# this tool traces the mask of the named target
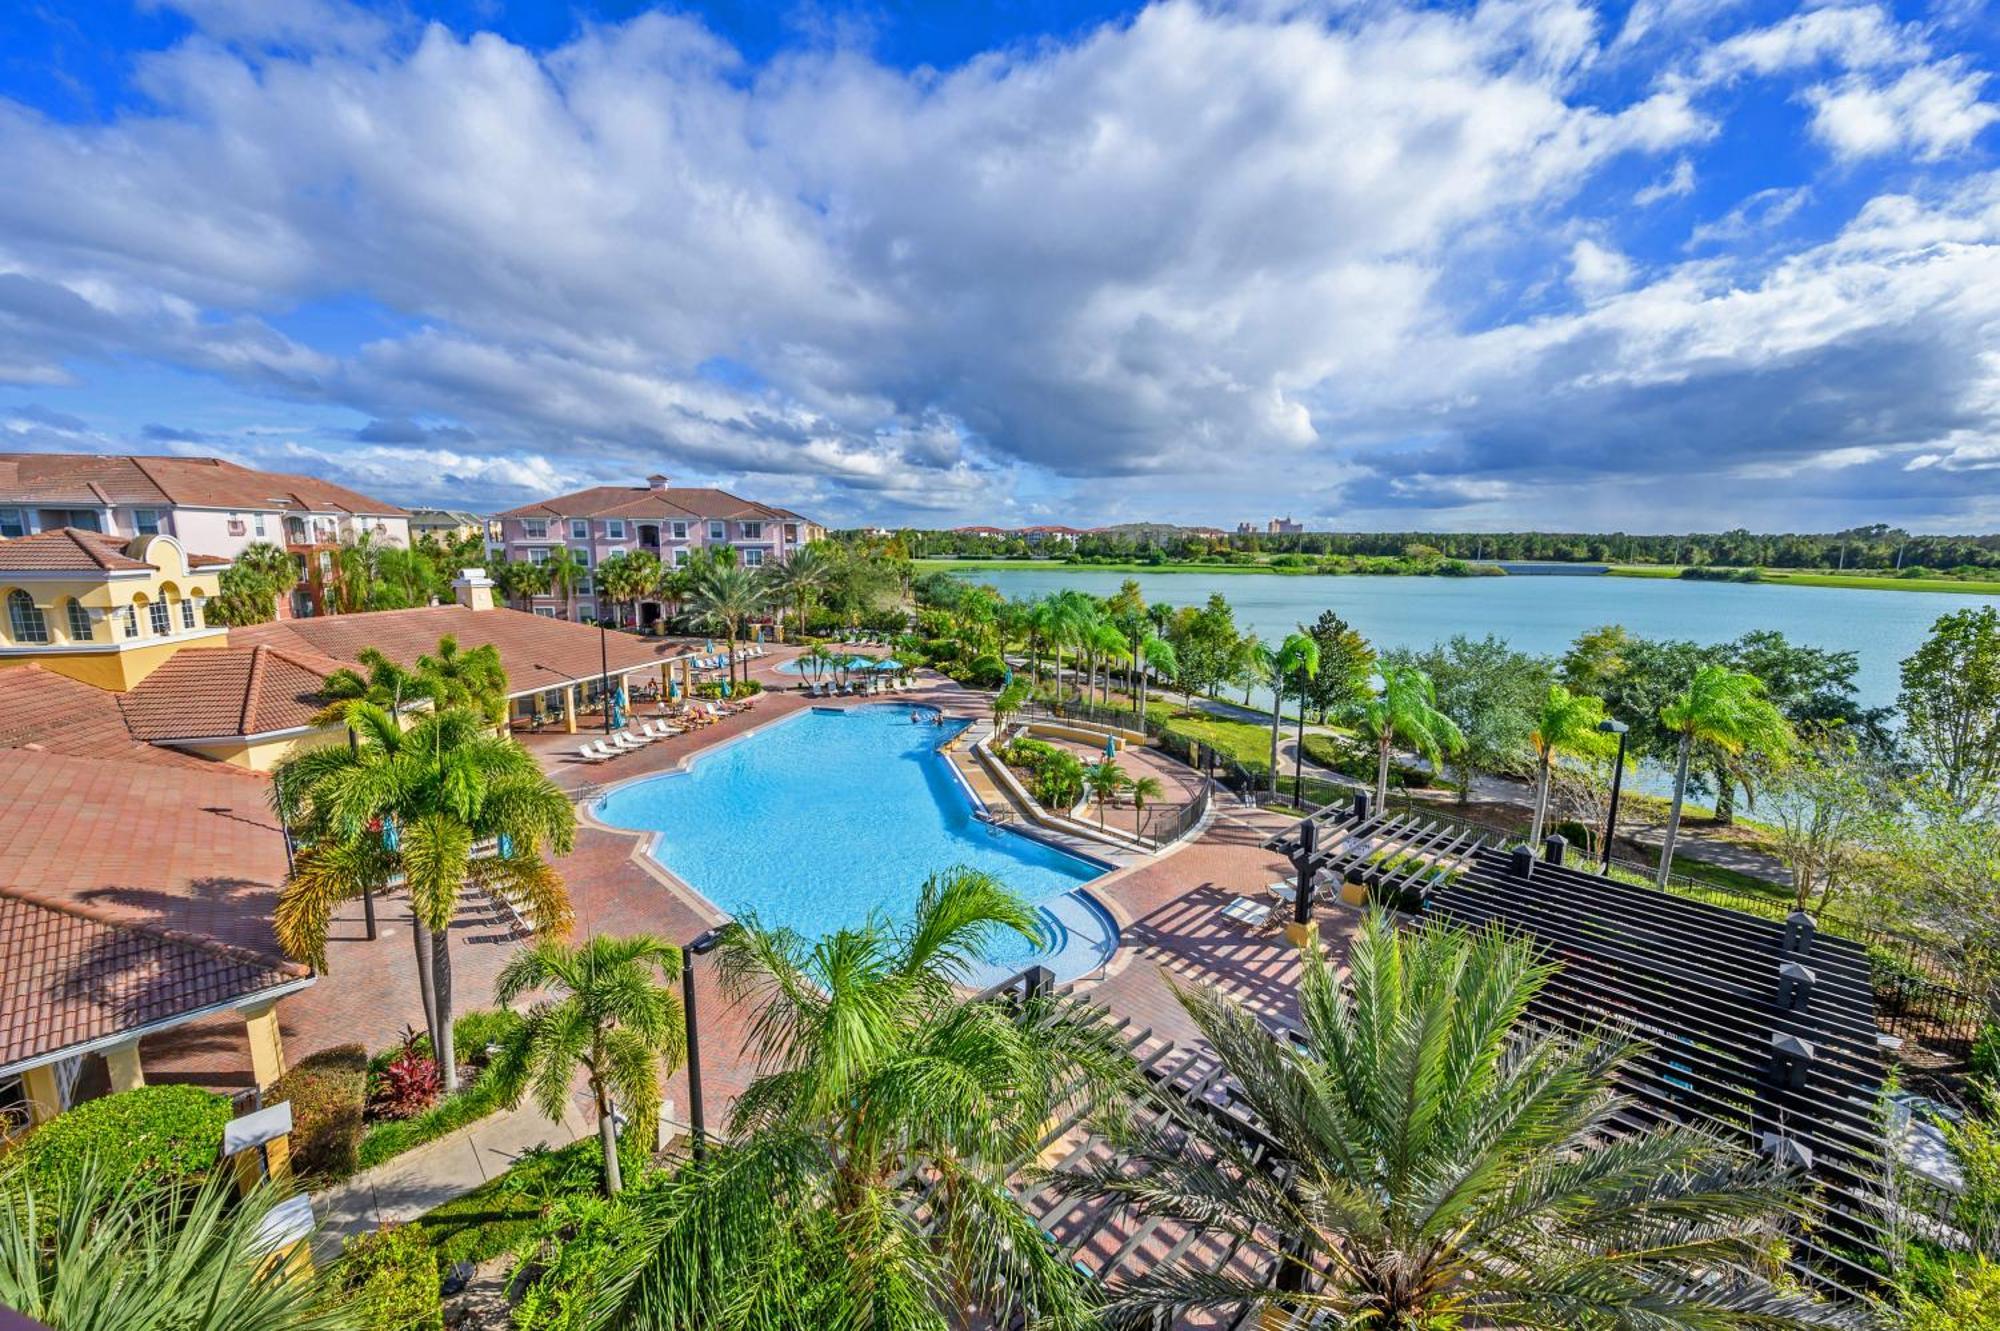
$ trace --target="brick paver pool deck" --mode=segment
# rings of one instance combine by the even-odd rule
[[[1286,873],[1284,861],[1259,847],[1283,817],[1223,803],[1204,835],[1089,885],[1119,919],[1120,949],[1105,970],[1079,983],[1079,991],[1179,1043],[1196,1037],[1173,995],[1173,985],[1205,985],[1236,996],[1270,1020],[1294,1021],[1298,956],[1275,925],[1252,929],[1220,918],[1218,910],[1237,894],[1265,898],[1264,885]],[[329,947],[329,970],[313,988],[284,1002],[280,1015],[291,1058],[336,1044],[358,1041],[372,1050],[391,1044],[420,1011],[406,916],[398,900],[377,902],[381,938],[362,939],[358,904],[342,912]],[[648,932],[682,944],[721,918],[651,863],[638,836],[582,820],[572,852],[558,861],[577,912],[577,934]],[[774,670],[791,652],[776,648],[753,664],[753,674],[770,688],[747,712],[606,763],[588,764],[570,758],[582,737],[554,731],[520,737],[564,788],[583,796],[608,783],[664,770],[703,750],[809,705],[794,677]],[[723,1002],[711,965],[695,960],[707,1120],[712,1130],[725,1124],[729,1105],[756,1073],[742,1047],[750,1015]],[[248,1066],[239,1024],[217,1023],[147,1045],[147,1067],[154,1077],[240,1086]],[[460,1013],[491,1004],[495,976],[518,943],[485,903],[467,900],[453,931],[455,1005]],[[959,715],[979,715],[986,700],[934,675],[896,698],[927,701]],[[1334,906],[1321,911],[1325,942],[1337,950],[1354,918]],[[686,1073],[676,1071],[665,1088],[675,1119],[687,1116]],[[1149,753],[1145,764],[1167,761]]]

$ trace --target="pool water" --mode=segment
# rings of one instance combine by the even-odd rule
[[[839,662],[831,661],[820,663],[809,662],[802,658],[794,658],[777,664],[776,669],[782,673],[830,678]],[[900,664],[896,661],[857,655],[846,659],[845,668],[851,670],[860,670],[880,667],[895,668]]]
[[[695,759],[688,771],[645,778],[606,792],[593,811],[607,825],[656,833],[649,851],[659,863],[732,917],[754,912],[766,927],[788,927],[809,938],[863,922],[872,914],[897,922],[908,920],[927,877],[961,866],[987,872],[1029,901],[1041,904],[1045,943],[1039,948],[1012,934],[991,940],[987,955],[995,980],[1040,960],[1066,979],[1092,968],[1115,946],[1115,929],[1099,904],[1071,891],[1106,868],[975,818],[972,801],[936,747],[964,723],[938,723],[935,713],[892,705],[806,710]]]

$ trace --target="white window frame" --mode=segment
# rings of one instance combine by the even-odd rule
[[[195,630],[199,627],[194,599],[185,596],[181,601],[181,620],[183,628],[190,631]]]
[[[551,547],[537,547],[527,550],[527,562],[534,565],[540,566],[548,563],[552,553]]]
[[[690,552],[685,546],[674,550],[674,567],[685,567],[689,562]]]
[[[532,613],[540,617],[551,619],[557,618],[557,612],[554,607],[542,606],[537,606],[533,608]]]
[[[751,568],[761,567],[764,563],[766,551],[758,547],[748,547],[743,552],[744,567]]]
[[[152,535],[159,534],[162,528],[163,510],[151,507],[133,509],[133,524],[135,533],[141,535]]]
[[[590,536],[588,519],[582,518],[571,518],[569,522],[569,535],[571,540],[588,541]]]
[[[764,523],[760,521],[747,521],[742,523],[744,539],[749,540],[762,540]]]
[[[12,538],[27,535],[27,510],[16,507],[0,508],[0,537]]]
[[[670,536],[672,540],[684,541],[688,539],[689,525],[686,521],[671,521],[670,526]]]
[[[253,530],[256,537],[263,538],[267,536],[266,516],[263,512],[253,514]]]
[[[546,519],[537,519],[525,518],[521,520],[524,540],[546,540],[548,536],[548,525]]]
[[[87,609],[83,607],[77,598],[72,597],[67,599],[65,606],[65,616],[68,630],[72,641],[85,642],[94,641],[94,626],[91,621]]]
[[[726,522],[719,520],[711,520],[708,524],[708,541],[717,542],[726,540]]]
[[[14,642],[21,645],[48,645],[52,640],[46,615],[25,589],[13,589],[7,595],[6,613],[9,635]]]
[[[170,636],[174,631],[171,607],[166,598],[162,597],[149,602],[148,626],[154,636]]]

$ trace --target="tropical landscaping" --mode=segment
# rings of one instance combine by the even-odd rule
[[[1962,1032],[1906,1042],[1964,1184],[1940,1210],[1855,1260],[1880,1273],[1860,1295],[1803,1281],[1791,1246],[1806,1206],[1799,1177],[1705,1130],[1623,1131],[1621,1082],[1641,1048],[1627,1032],[1557,1035],[1532,1018],[1560,964],[1501,931],[1357,916],[1342,965],[1310,948],[1298,958],[1290,1038],[1273,1039],[1266,1014],[1194,982],[1167,991],[1228,1089],[1229,1117],[1165,1093],[1121,1015],[1084,995],[1027,983],[975,995],[956,981],[996,932],[1034,940],[1038,918],[1004,883],[970,871],[933,877],[906,923],[876,918],[811,939],[744,915],[717,932],[709,956],[755,1073],[709,1132],[661,1132],[665,1083],[690,1058],[684,948],[644,932],[577,931],[565,866],[578,840],[576,804],[533,753],[499,728],[507,682],[490,652],[443,641],[410,667],[370,654],[328,680],[322,714],[346,739],[287,758],[270,788],[295,850],[275,921],[286,951],[326,973],[334,921],[355,902],[408,930],[416,1002],[400,1042],[327,1047],[297,1061],[268,1097],[291,1106],[293,1170],[313,1189],[390,1162],[501,1112],[559,1121],[581,1104],[591,1129],[410,1222],[358,1235],[311,1267],[266,1259],[258,1237],[284,1188],[239,1187],[210,1144],[232,1110],[207,1090],[153,1086],[90,1101],[0,1159],[0,1299],[54,1327],[443,1327],[443,1287],[501,1270],[500,1322],[521,1328],[1031,1325],[1110,1328],[1267,1310],[1355,1326],[1992,1327],[2000,1237],[2000,840],[2000,614],[1947,613],[1904,666],[1894,709],[1859,705],[1851,656],[1760,633],[1708,645],[1597,628],[1552,657],[1460,635],[1421,651],[1377,648],[1332,609],[1271,642],[1241,629],[1225,596],[1187,607],[1064,590],[1028,602],[852,549],[754,571],[723,555],[680,570],[593,569],[614,602],[669,595],[683,624],[730,642],[783,628],[830,671],[870,625],[899,662],[963,684],[996,725],[996,751],[1041,805],[1104,824],[1109,807],[1167,797],[1142,769],[1026,733],[1024,720],[1095,723],[1138,734],[1251,806],[1338,806],[1352,797],[1537,848],[1552,834],[1625,880],[1778,918],[1796,907],[1875,950],[1878,1003],[1952,987],[1972,997]],[[470,894],[520,925],[486,1006],[461,1011],[454,913]],[[1187,1240],[1082,1263],[1090,1238],[1056,1228],[1073,1211]],[[1621,793],[1614,820],[1613,791],[1644,761],[1668,775],[1666,795]],[[1368,861],[1378,875],[1430,867],[1386,847]]]

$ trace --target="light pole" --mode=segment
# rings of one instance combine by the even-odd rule
[[[698,1031],[697,1003],[692,958],[705,955],[714,949],[720,938],[720,930],[711,929],[698,936],[683,948],[682,969],[685,1040],[693,1155],[697,1161],[705,1157],[705,1129]]]
[[[1609,876],[1617,816],[1622,788],[1622,775],[1629,727],[1625,723],[1607,717],[1598,723],[1597,729],[1603,733],[1614,734],[1619,738],[1615,763],[1610,804],[1607,821],[1602,860],[1602,872]]]
[[[601,614],[598,618],[600,633],[600,658],[601,674],[600,678],[601,700],[604,718],[604,731],[608,737],[612,730],[611,701],[608,680],[608,632]]]

